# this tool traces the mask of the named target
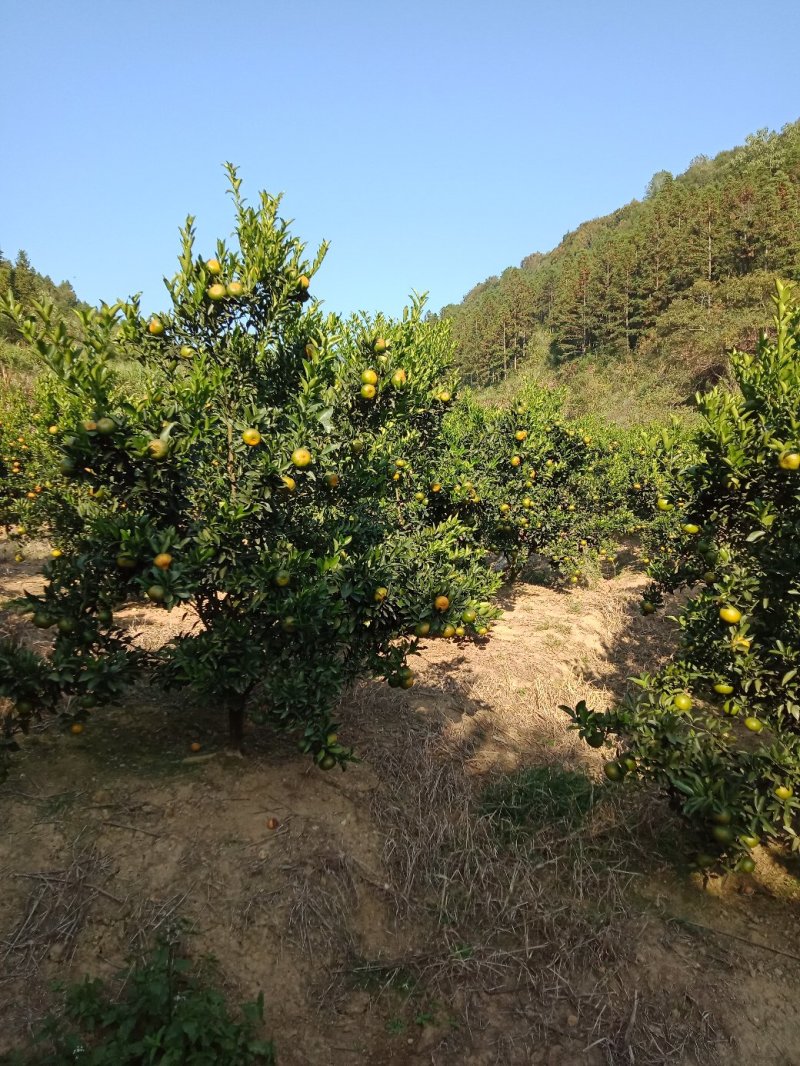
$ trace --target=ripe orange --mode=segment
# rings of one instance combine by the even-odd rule
[[[148,332],[153,336],[161,336],[165,331],[165,327],[162,321],[157,317],[153,317],[148,324]]]
[[[173,561],[173,558],[171,554],[164,552],[157,554],[153,561],[155,567],[164,570],[169,569]]]
[[[228,283],[226,292],[230,297],[237,298],[243,294],[244,290],[243,284],[239,281],[234,280]]]
[[[329,472],[331,473],[326,474],[324,479],[327,485],[331,488],[335,488],[339,486],[340,482],[340,478],[338,474],[334,472]]]
[[[376,385],[378,381],[378,374],[372,369],[366,369],[361,374],[361,380],[362,384],[371,385]]]
[[[96,421],[92,420],[85,420],[83,423],[83,428],[88,432],[92,432],[96,431],[98,427]]]
[[[299,469],[303,469],[309,466],[312,461],[312,454],[306,447],[301,447],[294,450],[291,456],[291,460],[294,466]]]
[[[800,453],[792,451],[783,451],[779,458],[779,465],[782,469],[794,471],[800,469]]]
[[[220,263],[217,259],[213,258],[206,261],[206,268],[209,273],[215,276],[221,274],[222,268]]]
[[[254,428],[248,428],[243,432],[242,437],[245,444],[252,447],[258,445],[262,439],[259,431]]]
[[[281,478],[285,488],[290,492],[294,492],[296,488],[296,481],[291,477],[287,475],[282,475]]]
[[[444,390],[437,394],[437,399],[442,403],[449,403],[451,399],[451,392]]]
[[[516,431],[515,435],[515,439],[521,442],[528,438],[528,431],[523,429]]]
[[[365,399],[373,399],[376,395],[376,387],[372,384],[364,384],[360,390],[361,397]]]
[[[374,341],[373,346],[373,351],[377,354],[383,354],[387,351],[388,345],[385,339],[380,337]]]
[[[392,374],[391,383],[395,388],[401,388],[405,386],[407,379],[406,371],[402,369],[398,369]]]
[[[300,291],[305,292],[310,288],[310,279],[305,274],[301,274],[297,280],[297,287]]]
[[[165,458],[170,450],[167,441],[157,438],[150,441],[147,446],[148,452],[153,459],[159,461]]]
[[[190,744],[190,751],[196,753],[200,751],[202,747],[200,743],[195,741]]]
[[[439,482],[435,482],[431,484],[431,491],[436,493],[441,492],[442,486]]]
[[[73,722],[70,726],[70,730],[71,734],[76,735],[80,735],[84,730],[84,725],[79,722]]]
[[[450,606],[450,599],[445,595],[438,595],[434,601],[434,606],[437,611],[442,612],[447,611]]]
[[[719,617],[725,622],[729,624],[736,624],[740,622],[743,614],[736,608],[729,606],[723,606],[719,612]]]
[[[512,456],[510,461],[512,466],[518,467],[521,463],[521,456],[517,454]]]
[[[208,296],[212,301],[217,302],[223,300],[227,295],[227,290],[225,285],[220,283],[215,283],[208,288],[207,293]]]

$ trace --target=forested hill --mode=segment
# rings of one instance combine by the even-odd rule
[[[461,365],[470,380],[482,384],[495,380],[545,346],[551,367],[591,356],[622,357],[651,365],[680,363],[680,375],[688,388],[714,377],[725,366],[725,351],[734,345],[751,345],[757,339],[758,327],[772,318],[767,302],[777,274],[785,279],[800,278],[800,120],[778,132],[760,131],[740,146],[711,158],[698,156],[684,173],[676,177],[664,170],[653,177],[642,201],[633,201],[608,216],[584,223],[547,254],[537,253],[474,288],[460,304],[444,307],[440,314],[452,320]]]
[[[16,300],[28,310],[33,302],[46,298],[53,302],[57,312],[66,315],[68,311],[81,306],[72,284],[67,281],[55,284],[50,277],[41,274],[32,267],[28,256],[24,251],[20,251],[14,261],[8,260],[0,250],[0,294],[6,295],[10,290]],[[0,339],[14,341],[19,338],[12,323],[4,317],[0,317]]]

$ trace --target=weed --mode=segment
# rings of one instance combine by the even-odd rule
[[[566,823],[570,827],[577,827],[582,823],[596,801],[597,789],[591,780],[582,774],[547,766],[529,768],[510,776],[504,777],[490,785],[483,796],[483,810],[485,814],[496,818],[503,834],[518,828],[537,829],[554,822]]]
[[[64,1012],[47,1017],[30,1052],[16,1052],[0,1058],[2,1066],[32,1066],[46,1062],[50,1066],[72,1066],[76,1061],[91,1066],[141,1066],[153,1062],[205,1066],[220,1062],[230,1066],[272,1066],[274,1059],[273,1045],[255,1036],[263,1020],[263,996],[242,1006],[239,1018],[233,1017],[223,995],[208,984],[214,968],[211,959],[196,967],[179,952],[176,940],[162,939],[148,959],[118,977],[126,979],[118,999],[101,979],[86,978],[82,983],[57,987],[64,995]]]

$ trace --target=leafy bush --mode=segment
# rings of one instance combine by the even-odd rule
[[[193,219],[185,225],[178,273],[168,285],[171,311],[144,318],[137,301],[80,312],[81,330],[77,338],[44,306],[36,317],[7,305],[25,339],[35,347],[58,381],[50,398],[60,455],[58,497],[41,520],[59,556],[45,566],[46,590],[21,602],[41,629],[56,628],[49,675],[65,696],[73,723],[116,696],[131,679],[150,667],[168,685],[193,687],[228,713],[232,742],[240,744],[245,714],[293,733],[324,770],[352,757],[339,741],[330,713],[345,682],[366,672],[407,688],[415,681],[407,661],[420,634],[483,630],[497,613],[487,600],[498,584],[464,526],[447,514],[434,522],[415,498],[414,481],[438,450],[451,353],[448,326],[423,320],[420,300],[397,322],[359,317],[346,324],[323,315],[308,291],[325,249],[311,262],[278,213],[279,201],[262,192],[257,208],[246,205],[235,170],[228,168],[237,223],[235,247],[219,242],[212,258],[195,255]],[[201,624],[153,656],[137,651],[116,624],[113,610],[131,598],[168,610],[181,603],[195,607]],[[0,692],[17,700],[21,691],[13,679]],[[133,360],[143,368],[140,376],[128,372]]]
[[[477,540],[506,558],[510,572],[518,570],[532,553],[545,559],[561,577],[574,584],[584,581],[615,557],[620,536],[637,531],[642,521],[637,479],[648,466],[648,437],[641,432],[624,431],[595,419],[568,420],[562,413],[560,394],[530,383],[512,403],[499,408],[484,408],[469,397],[462,398],[444,423],[444,444],[431,489],[431,504],[436,514],[455,513],[473,528]]]
[[[660,674],[642,677],[620,706],[595,715],[582,704],[572,713],[583,736],[595,743],[616,734],[626,743],[625,756],[607,765],[608,776],[618,780],[628,771],[655,779],[667,789],[676,807],[696,828],[701,839],[700,866],[737,863],[744,871],[753,868],[748,851],[762,839],[800,847],[797,830],[800,807],[800,408],[800,309],[788,285],[777,284],[774,343],[763,337],[755,354],[734,352],[730,360],[739,390],[719,386],[698,399],[704,423],[696,441],[700,456],[681,474],[687,495],[671,504],[663,519],[672,529],[663,558],[654,561],[655,593],[688,585],[694,591],[680,617],[681,650]]]
[[[119,999],[102,980],[87,978],[81,983],[59,988],[64,995],[63,1013],[49,1016],[38,1033],[33,1050],[0,1057],[5,1066],[74,1066],[75,1062],[89,1066],[142,1066],[156,1062],[163,1066],[271,1066],[275,1061],[272,1043],[256,1036],[263,1022],[263,996],[241,1007],[240,1018],[232,1015],[224,997],[209,985],[209,960],[199,969],[179,953],[175,943],[164,940],[144,963],[118,975],[124,984]]]

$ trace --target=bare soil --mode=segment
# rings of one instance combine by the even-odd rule
[[[265,994],[267,1023],[281,1065],[412,1064],[691,1064],[800,1063],[800,967],[797,860],[759,850],[756,874],[704,880],[684,866],[687,841],[659,796],[642,787],[607,787],[600,769],[605,757],[579,742],[559,706],[583,699],[600,708],[622,691],[629,676],[652,667],[670,651],[675,631],[665,616],[642,618],[636,609],[644,577],[632,568],[586,589],[563,593],[521,582],[506,592],[506,614],[486,642],[429,641],[422,646],[416,687],[404,692],[370,681],[349,691],[340,708],[341,737],[362,755],[346,772],[321,773],[285,739],[253,727],[244,760],[225,753],[224,717],[214,709],[142,686],[123,707],[95,713],[81,737],[45,727],[27,739],[0,791],[0,1050],[21,1045],[54,1000],[51,981],[113,975],[166,928],[180,922],[192,955],[215,954],[228,992],[239,999]],[[557,782],[581,775],[592,783],[593,801],[583,818],[552,817],[549,797],[523,828],[509,830],[483,799],[504,775],[544,766]],[[190,615],[134,606],[126,614],[141,640],[155,645],[192,621]],[[39,582],[36,557],[16,565],[0,553],[0,599]],[[43,635],[7,614],[0,624],[34,644]]]

